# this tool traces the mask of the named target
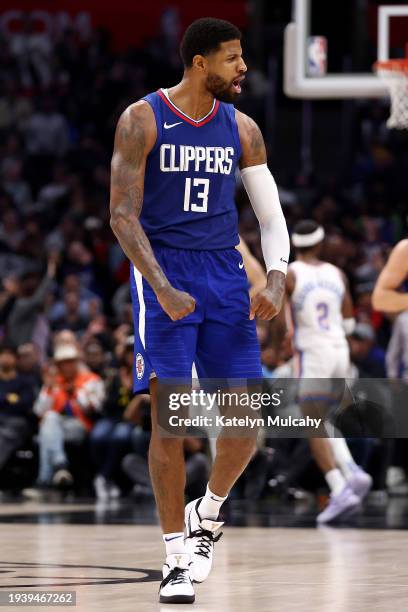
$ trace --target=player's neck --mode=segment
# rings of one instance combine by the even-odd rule
[[[184,75],[182,81],[175,86],[169,89],[168,92],[171,102],[185,114],[193,119],[197,121],[206,116],[212,109],[214,102],[214,97],[204,86],[188,75]]]
[[[300,261],[307,264],[314,265],[319,265],[324,262],[314,255],[310,255],[308,256],[298,256],[296,261]]]

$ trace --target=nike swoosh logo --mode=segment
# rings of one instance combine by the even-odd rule
[[[242,269],[244,268],[244,263],[242,262],[239,263],[239,268]]]
[[[168,538],[164,538],[166,542],[169,542],[175,539],[177,539],[182,537],[184,536],[173,536],[175,537]]]
[[[281,261],[287,264],[289,262],[287,261],[281,257],[280,260]]]
[[[223,500],[221,500],[216,498],[211,495],[210,494],[210,498],[214,500],[215,501],[219,502]]]
[[[170,129],[176,126],[181,124],[183,122],[177,122],[173,124],[167,124],[167,122],[165,122],[164,125],[164,129]]]

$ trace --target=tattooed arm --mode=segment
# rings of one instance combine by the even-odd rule
[[[267,156],[263,136],[258,126],[252,118],[236,110],[236,116],[242,152],[239,165],[241,169],[248,167],[267,163]]]
[[[249,117],[236,110],[236,118],[242,151],[240,161],[241,176],[255,213],[260,224],[262,250],[267,270],[267,287],[252,297],[251,302],[250,319],[258,316],[264,319],[271,319],[278,314],[282,306],[285,290],[285,277],[289,256],[289,236],[279,200],[276,184],[267,166],[267,159],[264,141],[258,125]]]
[[[128,107],[119,119],[115,136],[114,150],[111,165],[111,196],[110,201],[111,227],[126,255],[149,283],[155,292],[159,303],[172,320],[179,320],[194,310],[196,302],[190,295],[171,286],[155,257],[149,241],[139,221],[143,203],[144,178],[147,156],[156,141],[156,127],[153,112],[148,102],[140,101]]]

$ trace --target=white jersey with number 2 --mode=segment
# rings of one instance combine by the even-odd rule
[[[328,345],[342,347],[347,344],[346,338],[343,326],[342,305],[345,292],[345,285],[340,270],[330,263],[323,262],[316,264],[311,264],[300,261],[296,261],[290,264],[289,268],[294,274],[296,280],[294,292],[291,297],[291,306],[294,329],[294,343],[297,350],[302,351],[310,349],[318,350],[319,347],[323,348]]]

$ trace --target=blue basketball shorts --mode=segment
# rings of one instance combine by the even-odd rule
[[[159,379],[180,379],[191,382],[193,362],[199,378],[214,379],[262,379],[262,373],[259,344],[257,338],[255,321],[249,319],[250,302],[248,290],[248,282],[241,255],[235,248],[210,251],[181,250],[173,248],[155,247],[154,253],[169,282],[176,288],[188,292],[196,301],[195,311],[179,321],[172,321],[159,304],[154,292],[148,283],[135,268],[131,266],[131,294],[133,309],[135,341],[134,376],[134,392],[143,392],[149,388],[149,380],[155,376]]]

